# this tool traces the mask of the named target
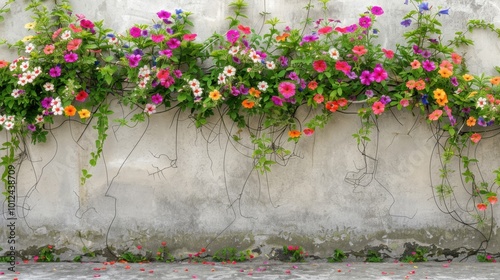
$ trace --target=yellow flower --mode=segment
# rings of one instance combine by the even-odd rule
[[[214,90],[210,92],[209,95],[210,98],[215,101],[219,100],[221,97],[222,96],[218,90]]]
[[[29,36],[26,36],[20,41],[25,42],[26,42],[30,41],[35,37],[31,35],[27,35]]]
[[[434,99],[439,100],[437,99],[442,99],[447,98],[447,96],[444,90],[437,88],[439,89],[437,89],[433,91],[434,95]]]
[[[26,23],[24,27],[27,29],[32,29],[36,26],[36,22],[29,22],[31,23]]]
[[[441,69],[437,72],[441,75],[441,77],[445,78],[449,78],[453,73],[453,72],[446,68],[439,68]]]
[[[465,81],[470,81],[474,79],[475,78],[471,75],[469,74],[465,74],[462,76]]]
[[[90,111],[86,109],[81,109],[83,110],[78,111],[78,113],[81,119],[85,119],[90,117]]]
[[[476,91],[472,91],[467,97],[467,98],[471,98],[475,96],[478,92]]]

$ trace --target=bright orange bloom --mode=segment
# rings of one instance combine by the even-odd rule
[[[292,138],[296,138],[300,137],[301,133],[300,131],[296,130],[292,130],[288,132],[289,137]]]
[[[4,60],[0,60],[0,68],[3,68],[8,66],[10,64],[8,62]]]
[[[441,98],[436,100],[436,102],[439,106],[443,107],[444,106],[448,103],[448,99],[446,96],[445,98]]]
[[[476,119],[473,117],[471,116],[467,119],[466,124],[467,126],[472,127],[476,124]]]
[[[474,79],[475,78],[471,75],[469,74],[465,74],[462,76],[465,81],[470,81]]]
[[[437,88],[439,89],[437,89],[433,91],[434,95],[434,97],[436,100],[439,99],[447,98],[446,92],[444,90]]]
[[[252,88],[249,89],[249,94],[258,98],[260,97],[261,92],[258,90],[252,87]]]
[[[71,117],[75,115],[76,113],[76,109],[73,105],[69,105],[65,107],[64,110],[65,115]]]
[[[497,203],[498,201],[498,200],[497,196],[491,196],[487,198],[490,203],[491,204],[493,205]]]
[[[479,133],[475,133],[471,135],[470,140],[474,143],[478,143],[481,139],[481,135]]]
[[[247,99],[246,99],[242,102],[242,106],[245,108],[250,109],[254,107],[255,104],[256,103]]]
[[[278,42],[283,41],[285,41],[288,36],[289,38],[290,34],[288,33],[283,33],[282,35],[278,35],[276,38],[276,39]]]
[[[424,90],[426,86],[425,80],[424,82],[421,78],[420,80],[419,80],[415,82],[415,86],[417,90]]]
[[[492,85],[496,85],[500,84],[500,76],[497,76],[492,78],[491,77],[490,81]]]
[[[442,76],[440,77],[447,78],[448,78],[454,73],[447,68],[439,68],[441,69],[437,72]]]
[[[209,98],[210,98],[215,101],[219,100],[222,96],[218,90],[214,90],[209,93]]]

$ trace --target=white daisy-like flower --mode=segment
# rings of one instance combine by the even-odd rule
[[[338,60],[340,55],[339,54],[338,50],[335,48],[333,47],[329,49],[329,55],[332,59],[337,60]]]
[[[255,64],[256,63],[260,63],[261,61],[261,57],[255,50],[251,50],[253,51],[250,51],[249,56]]]
[[[32,83],[36,77],[36,76],[33,72],[29,71],[28,71],[24,73],[23,74],[22,76],[26,79],[28,83]]]
[[[479,97],[481,98],[478,98],[476,106],[478,108],[484,108],[484,107],[487,103],[487,99],[483,97]]]
[[[21,95],[22,91],[19,89],[14,89],[11,94],[11,96],[14,96],[12,97],[17,98]]]
[[[28,80],[23,76],[25,75],[21,76],[20,75],[18,82],[16,83],[22,86],[26,85],[28,82]]]
[[[61,106],[57,105],[56,105],[52,107],[52,111],[54,115],[62,115],[64,110],[63,109]]]
[[[44,119],[43,115],[37,115],[35,119],[35,121],[38,125],[38,123],[42,123],[44,120]]]
[[[34,77],[38,77],[42,72],[41,68],[42,67],[38,66],[34,68],[32,73],[36,76]]]
[[[55,89],[53,84],[49,82],[46,82],[43,86],[46,91],[54,91],[54,89]]]
[[[15,118],[16,117],[12,115],[8,115],[10,116],[7,116],[7,121],[14,122]]]
[[[151,104],[147,103],[145,108],[144,111],[146,113],[149,115],[151,115],[155,113],[156,113],[156,106],[155,104]]]
[[[21,64],[21,70],[24,72],[29,69],[29,61],[23,61]]]
[[[266,67],[270,70],[276,69],[275,68],[276,66],[274,62],[272,61],[266,61]]]
[[[14,123],[9,121],[6,121],[3,125],[6,130],[10,130],[14,127]]]
[[[195,90],[193,89],[198,88],[200,87],[200,83],[197,79],[193,79],[193,80],[188,81],[188,83],[191,88],[191,89]]]
[[[200,97],[202,95],[203,91],[204,90],[200,87],[196,87],[198,88],[194,88],[193,91],[193,95],[196,97]]]
[[[5,115],[0,115],[0,125],[2,125],[7,119]]]
[[[56,97],[54,100],[53,98],[50,105],[54,107],[55,106],[61,106],[61,102],[60,97]]]
[[[225,84],[226,80],[226,75],[225,77],[224,73],[220,73],[218,76],[218,84]]]
[[[258,83],[258,86],[259,90],[264,92],[265,91],[268,89],[268,83],[266,81],[262,81]]]
[[[239,46],[233,46],[229,49],[228,53],[232,55],[233,56],[237,54],[238,54],[239,50]]]
[[[62,40],[67,40],[71,38],[71,31],[67,30],[63,32],[60,36]]]
[[[12,62],[9,66],[9,70],[11,71],[15,71],[17,68],[17,63]]]
[[[31,53],[35,48],[35,46],[31,43],[29,43],[25,48],[25,52],[27,53]]]
[[[229,66],[224,67],[223,73],[228,77],[234,76],[236,73],[236,69],[234,67],[229,65]]]

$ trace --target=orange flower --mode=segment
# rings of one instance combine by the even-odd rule
[[[442,76],[440,77],[447,78],[448,78],[454,73],[447,68],[439,68],[441,69],[437,72]]]
[[[429,120],[434,121],[438,120],[440,118],[443,113],[443,111],[438,109],[438,110],[433,111],[430,115],[429,113]]]
[[[250,109],[254,107],[255,104],[256,103],[247,99],[246,99],[242,102],[242,106],[245,108]]]
[[[313,81],[309,82],[307,87],[311,90],[315,90],[318,86],[318,83],[316,81]]]
[[[260,97],[261,92],[258,90],[252,87],[252,88],[249,89],[249,94],[258,98]]]
[[[476,124],[476,119],[474,117],[470,116],[467,120],[466,122],[467,126],[472,127]]]
[[[338,102],[336,101],[329,101],[325,104],[325,108],[330,111],[332,112],[336,112],[338,110],[339,106]]]
[[[487,205],[483,203],[478,203],[477,205],[477,209],[480,211],[485,211],[487,209]]]
[[[210,92],[209,95],[210,98],[215,101],[219,100],[222,96],[218,90],[214,90]]]
[[[414,69],[419,69],[421,67],[421,63],[417,60],[415,60],[410,64],[413,70]]]
[[[283,33],[282,35],[278,35],[276,38],[276,41],[280,42],[281,41],[285,41],[288,36],[289,38],[290,34],[288,33]]]
[[[73,105],[69,105],[65,107],[64,110],[65,115],[71,117],[75,115],[76,113],[76,109]]]
[[[496,85],[500,84],[500,76],[497,76],[492,78],[491,77],[490,81],[492,85]]]
[[[424,82],[421,78],[420,80],[419,80],[415,82],[415,86],[417,90],[424,90],[426,86],[425,80]]]
[[[487,198],[490,204],[494,205],[495,204],[499,201],[498,200],[497,196],[493,195],[494,196],[490,196]]]
[[[300,137],[301,133],[300,131],[296,130],[292,130],[288,132],[289,137],[292,138],[296,138]]]
[[[406,85],[408,89],[412,89],[415,88],[415,80],[409,80],[406,84]]]
[[[434,95],[434,97],[436,100],[439,99],[446,98],[447,96],[444,90],[437,88],[439,89],[437,89],[433,91]]]
[[[471,75],[469,74],[465,74],[462,76],[465,81],[470,81],[474,79],[475,78]]]
[[[448,100],[446,96],[445,98],[441,98],[436,100],[436,102],[440,107],[441,105],[441,107],[446,105],[448,102]]]
[[[8,62],[4,60],[0,60],[0,68],[3,68],[8,66],[10,64]]]
[[[471,135],[470,140],[474,143],[478,143],[481,139],[481,135],[479,133],[475,133]]]

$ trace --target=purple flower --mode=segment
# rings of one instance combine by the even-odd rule
[[[288,58],[284,56],[280,56],[279,59],[280,65],[283,67],[287,67],[288,65]]]
[[[477,123],[479,126],[486,127],[487,125],[487,124],[484,118],[483,117],[479,117],[477,121]]]
[[[134,53],[132,54],[139,55],[143,56],[144,54],[142,50],[137,48],[138,49],[136,49],[132,52]]]
[[[135,38],[137,38],[141,36],[142,30],[139,28],[135,26],[133,27],[129,30],[130,35]]]
[[[361,74],[359,78],[361,82],[361,84],[366,85],[370,85],[375,79],[372,74],[368,70],[364,70]]]
[[[421,98],[422,104],[424,105],[428,105],[429,103],[428,99],[428,95],[426,94],[424,94]]]
[[[33,132],[36,130],[36,129],[35,125],[32,124],[28,124],[27,127],[27,129]]]
[[[237,63],[235,64],[240,64],[241,62],[239,58],[235,56],[232,57],[233,62]]]
[[[144,29],[146,30],[142,30],[141,32],[141,36],[144,37],[148,37],[149,33],[148,30]]]
[[[407,5],[408,5],[409,0],[406,0],[404,4]]]
[[[296,72],[292,72],[287,76],[292,80],[298,80],[299,78]]]
[[[49,75],[54,78],[57,77],[59,77],[61,74],[61,70],[60,66],[56,66],[52,68],[49,71]]]
[[[352,71],[347,73],[346,72],[347,77],[352,80],[356,79],[358,77],[356,73]]]
[[[429,39],[428,38],[429,42],[431,42],[433,44],[437,44],[438,42],[438,40],[436,39],[431,39],[433,38]]]
[[[450,8],[446,9],[444,9],[439,11],[438,14],[439,15],[449,15],[449,10]]]
[[[159,55],[163,55],[167,57],[168,58],[170,58],[172,55],[172,51],[170,49],[167,49],[159,51]]]
[[[247,89],[243,84],[241,86],[240,84],[239,90],[242,95],[247,95],[249,91],[248,87]]]
[[[429,10],[429,6],[428,2],[423,2],[418,6],[419,8],[419,12],[422,13],[423,11],[427,11]]]
[[[181,44],[181,42],[179,40],[175,38],[171,38],[171,39],[167,41],[167,45],[172,49],[174,49],[178,48]]]
[[[386,105],[391,102],[391,98],[385,95],[382,95],[379,101],[385,105]]]
[[[459,84],[456,76],[454,76],[450,78],[450,81],[453,86],[457,87]]]
[[[233,96],[237,96],[241,94],[239,93],[241,93],[237,87],[233,86],[231,89],[231,93]]]
[[[272,96],[271,99],[276,106],[283,106],[283,99],[278,96]]]
[[[296,98],[294,97],[290,97],[288,98],[284,98],[284,102],[290,103],[291,104],[295,104],[296,102]]]
[[[383,14],[384,12],[382,8],[378,6],[373,6],[371,10],[371,13],[374,15],[378,16]]]
[[[151,99],[153,103],[157,105],[161,103],[162,103],[163,99],[163,98],[160,94],[156,93],[157,94],[152,95]]]
[[[465,107],[467,108],[463,108],[462,111],[463,113],[468,114],[469,114],[471,110],[470,107]]]
[[[69,63],[72,63],[78,60],[78,55],[75,53],[71,52],[64,55],[64,57],[65,61]]]
[[[305,35],[302,39],[301,44],[306,43],[310,43],[318,40],[319,38],[319,36],[315,34],[308,34],[310,35]]]
[[[427,50],[423,50],[425,51],[422,51],[421,56],[425,58],[429,58],[431,56],[431,52]]]
[[[364,28],[369,28],[371,24],[371,18],[366,16],[364,16],[359,19],[359,25]]]
[[[372,98],[374,96],[374,92],[371,90],[367,90],[366,89],[365,94],[367,98]]]
[[[227,34],[226,32],[226,37],[227,41],[233,44],[238,40],[240,35],[238,31],[236,30],[230,29],[232,30],[228,30]]]
[[[182,76],[182,71],[177,69],[178,70],[174,70],[174,74],[176,77],[176,78],[180,79]]]
[[[243,39],[241,40],[243,44],[246,48],[249,48],[249,44],[248,40]]]
[[[414,53],[417,54],[421,54],[422,52],[422,50],[417,46],[419,45],[413,45],[412,48]]]
[[[157,15],[160,19],[164,20],[165,19],[169,19],[171,17],[171,13],[167,11],[163,10],[162,10],[158,12],[157,11]]]
[[[407,27],[411,25],[412,21],[411,19],[407,19],[402,21],[401,20],[401,25],[404,25],[402,26]]]
[[[429,60],[425,60],[422,64],[423,69],[429,72],[430,72],[436,69],[434,62],[433,62]]]
[[[351,25],[346,27],[346,32],[349,33],[355,32],[357,29],[357,25],[355,24]]]
[[[52,97],[45,97],[41,102],[42,107],[46,109],[51,108]]]
[[[139,63],[142,58],[142,56],[141,55],[129,54],[131,55],[126,55],[126,57],[129,61],[129,66],[133,68],[137,67]]]

